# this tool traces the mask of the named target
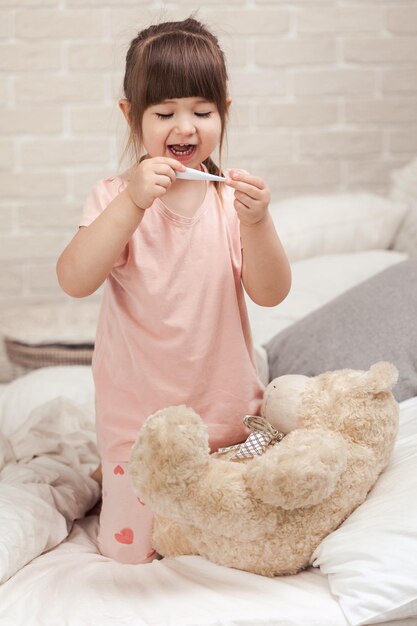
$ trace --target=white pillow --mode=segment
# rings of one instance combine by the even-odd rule
[[[408,208],[401,203],[385,199],[369,193],[345,194],[322,196],[303,196],[272,203],[271,213],[279,235],[289,258],[292,261],[317,255],[377,249],[388,249],[391,245]]]
[[[400,251],[406,252],[412,256],[417,256],[417,158],[399,170],[394,171],[391,175],[392,182],[390,192],[390,197],[392,201],[403,204],[408,207],[408,212],[401,226],[393,243],[393,248]]]
[[[331,592],[336,596],[345,615],[351,625],[368,624],[410,617],[417,614],[417,430],[417,397],[401,403],[400,429],[396,445],[388,467],[380,477],[367,499],[341,526],[322,541],[312,556],[312,565],[319,566],[322,573],[327,574]]]
[[[33,409],[57,397],[66,397],[80,404],[94,402],[94,385],[90,366],[62,366],[37,369],[7,384],[2,390],[0,396],[0,431],[9,437],[25,422]]]

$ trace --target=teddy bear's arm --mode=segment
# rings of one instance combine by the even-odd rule
[[[245,479],[247,486],[253,493],[255,497],[269,504],[281,507],[288,510],[303,507],[308,507],[316,504],[331,495],[347,463],[347,444],[343,437],[337,433],[319,429],[310,430],[304,429],[297,429],[286,436],[281,443],[277,444],[271,448],[263,455],[256,458],[246,466]]]
[[[129,470],[136,495],[159,515],[183,525],[188,524],[215,534],[221,528],[222,535],[231,537],[244,534],[246,541],[261,538],[266,529],[274,526],[274,517],[265,513],[262,525],[258,523],[257,512],[260,508],[259,502],[252,500],[242,479],[243,468],[241,464],[218,460],[209,456],[208,433],[200,418],[193,410],[183,406],[164,409],[151,416],[140,431],[130,459]]]

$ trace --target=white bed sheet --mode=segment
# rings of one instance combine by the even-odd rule
[[[320,626],[346,626],[346,622],[336,600],[329,595],[326,578],[313,570],[284,579],[269,579],[215,565],[199,557],[185,557],[155,561],[151,564],[132,566],[118,564],[97,554],[94,540],[97,529],[97,518],[91,517],[77,523],[69,539],[58,548],[29,564],[0,589],[0,623],[5,626],[56,626],[63,624],[74,626],[99,624],[103,626],[128,625],[206,626],[243,624],[253,626],[273,624]]]
[[[317,569],[311,568],[294,576],[271,579],[219,566],[199,557],[182,557],[154,562],[148,565],[121,565],[98,554],[96,548],[97,516],[90,516],[76,523],[68,540],[50,552],[34,560],[0,588],[0,625],[8,626],[238,626],[349,626],[336,599],[331,595],[326,577]],[[415,626],[417,618],[385,622],[391,626]]]

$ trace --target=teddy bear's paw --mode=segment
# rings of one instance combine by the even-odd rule
[[[187,492],[191,483],[195,483],[205,470],[209,457],[208,436],[207,431],[200,418],[192,409],[182,405],[160,410],[148,418],[138,434],[137,440],[132,449],[129,465],[129,470],[136,494],[147,504],[151,505],[157,513],[164,515],[175,500],[179,501]]]
[[[262,456],[255,459],[246,466],[245,480],[248,487],[256,497],[266,503],[288,510],[312,506],[317,504],[332,494],[341,475],[347,464],[347,451],[346,444],[341,436],[336,433],[318,429],[312,430],[299,429],[289,434],[281,443],[275,446]]]

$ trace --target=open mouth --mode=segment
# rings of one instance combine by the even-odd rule
[[[196,144],[173,144],[168,146],[168,148],[173,155],[177,158],[187,158],[191,156],[195,152],[196,148]]]

